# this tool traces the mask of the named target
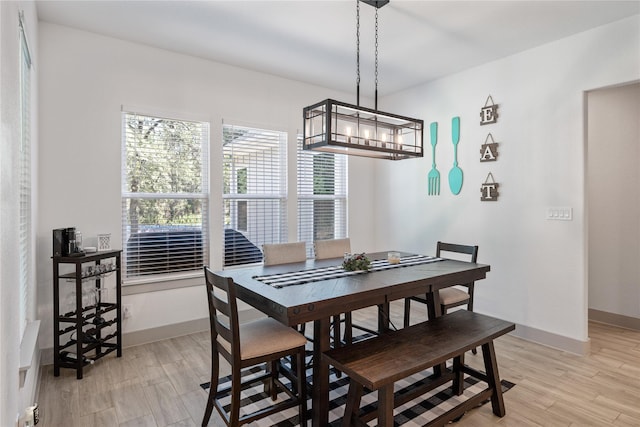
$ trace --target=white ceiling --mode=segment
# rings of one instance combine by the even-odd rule
[[[39,19],[195,56],[353,93],[356,86],[356,0],[241,1],[67,1],[45,0],[37,2]],[[379,10],[379,97],[608,23],[640,13],[640,1],[444,1],[393,0]],[[374,43],[374,8],[361,2],[361,94],[373,97]]]

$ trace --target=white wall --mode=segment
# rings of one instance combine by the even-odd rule
[[[404,114],[424,118],[426,128],[431,121],[438,121],[440,128],[436,159],[443,181],[440,196],[427,196],[427,174],[431,166],[428,130],[425,134],[426,157],[419,160],[377,164],[377,187],[382,193],[376,208],[379,213],[376,229],[382,230],[378,244],[433,254],[437,240],[479,244],[479,262],[491,264],[491,273],[476,286],[476,309],[576,343],[578,347],[588,341],[587,322],[585,187],[585,155],[584,92],[596,88],[640,79],[640,17],[636,16],[444,78],[382,100],[379,105],[385,111],[403,110]],[[450,125],[452,116],[461,117],[461,137],[457,158],[464,173],[464,184],[460,195],[454,197],[449,190],[446,178],[453,161]],[[480,187],[490,171],[501,187],[498,202],[480,202]],[[499,146],[498,162],[480,163],[479,149],[490,131]],[[479,114],[489,94],[499,106],[497,124],[479,126]],[[573,221],[551,221],[545,219],[546,208],[564,205],[573,209]]]
[[[589,214],[588,218],[589,254],[589,308],[640,319],[640,228],[640,158],[640,83],[617,87],[588,93],[588,173],[587,177]]]
[[[637,16],[460,73],[381,100],[381,109],[424,119],[427,126],[432,120],[440,123],[440,139],[436,159],[443,178],[441,196],[427,196],[426,178],[431,162],[427,132],[425,158],[391,163],[350,157],[349,228],[354,251],[393,248],[433,253],[437,239],[480,244],[479,262],[491,264],[493,270],[477,288],[477,310],[511,320],[532,329],[543,331],[581,343],[587,341],[584,158],[584,91],[640,78],[640,20]],[[40,30],[41,70],[40,91],[41,141],[38,276],[41,316],[45,333],[41,345],[51,348],[51,229],[76,225],[86,239],[100,232],[112,232],[112,245],[120,248],[120,105],[125,104],[210,118],[212,129],[212,200],[220,199],[220,151],[221,119],[288,130],[290,158],[295,155],[295,133],[302,127],[301,108],[329,96],[349,101],[351,96],[300,83],[50,24],[42,23]],[[198,287],[126,296],[124,303],[133,304],[134,318],[125,323],[125,333],[206,317],[206,305]],[[449,120],[460,115],[462,126],[458,160],[466,176],[462,193],[454,197],[448,190],[446,176],[453,162]],[[479,149],[489,131],[500,144],[500,157],[497,163],[479,163]],[[490,171],[501,185],[499,202],[479,202],[480,186]],[[498,124],[479,127],[479,112],[489,94],[500,107]],[[545,213],[548,206],[572,206],[574,221],[546,221]],[[221,266],[221,229],[212,236],[212,267]],[[295,167],[289,166],[290,203],[294,200]],[[222,223],[221,211],[212,203],[212,225]],[[290,240],[295,240],[295,226],[290,226]],[[289,215],[295,217],[294,205],[289,206]]]
[[[19,259],[17,248],[19,215],[19,171],[18,164],[21,133],[20,126],[20,51],[19,12],[24,11],[28,41],[35,70],[32,74],[32,125],[31,136],[33,157],[37,159],[37,144],[38,140],[37,123],[37,71],[38,67],[37,18],[34,3],[29,1],[18,1],[14,2],[0,2],[0,134],[2,139],[0,149],[0,237],[0,307],[0,426],[15,426],[16,414],[21,414],[26,406],[33,403],[37,383],[39,352],[34,355],[36,366],[28,370],[24,386],[20,388],[18,379],[21,340],[19,320],[20,316]],[[35,318],[35,295],[31,295],[27,314],[30,321]],[[37,188],[33,188],[33,194],[37,196]]]
[[[222,122],[263,126],[288,132],[288,157],[295,160],[296,133],[302,130],[302,107],[329,97],[350,101],[353,96],[297,82],[51,24],[40,23],[41,67],[41,121],[40,206],[41,218],[38,229],[38,280],[40,291],[40,313],[43,324],[42,348],[52,348],[51,315],[51,229],[75,225],[82,232],[85,245],[90,245],[89,239],[98,233],[110,232],[114,249],[121,247],[120,225],[121,204],[120,191],[121,105],[149,108],[153,111],[175,112],[209,120],[211,124],[211,180],[212,268],[221,268],[222,246],[222,161],[221,148]],[[123,303],[132,305],[133,317],[124,322],[123,333],[139,331],[208,317],[204,287],[186,288],[124,296]],[[374,245],[374,237],[371,233],[374,196],[371,159],[350,159],[350,235],[354,242],[354,250],[364,250]],[[295,164],[294,160],[288,163],[290,241],[296,241]]]

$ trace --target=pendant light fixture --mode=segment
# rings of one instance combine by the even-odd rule
[[[361,0],[375,8],[375,108],[360,107],[360,0],[357,0],[357,105],[327,99],[303,109],[304,121],[304,149],[318,151],[386,159],[397,160],[423,156],[423,120],[415,119],[395,114],[378,111],[377,99],[378,85],[378,9],[387,4],[390,0]]]

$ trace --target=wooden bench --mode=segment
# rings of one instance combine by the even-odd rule
[[[349,376],[350,382],[343,426],[362,425],[375,418],[377,412],[378,426],[393,426],[393,409],[451,380],[454,394],[460,395],[463,391],[463,375],[466,373],[487,383],[488,387],[430,422],[426,426],[440,426],[463,415],[468,410],[490,398],[494,414],[502,418],[505,414],[505,410],[493,341],[494,339],[515,329],[515,324],[465,310],[459,310],[432,320],[378,336],[349,346],[332,349],[323,354],[323,360]],[[399,393],[394,397],[394,382],[431,368],[443,366],[448,359],[453,359],[453,369],[439,369],[420,387],[407,393]],[[364,386],[371,391],[378,390],[378,411],[360,415],[360,402]],[[482,348],[486,374],[464,365],[464,353],[478,346]]]

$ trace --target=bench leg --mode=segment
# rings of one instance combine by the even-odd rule
[[[394,384],[391,383],[384,386],[378,390],[378,427],[394,427],[394,418],[393,414],[394,408]]]
[[[493,341],[490,342],[482,345],[482,350],[486,373],[488,380],[489,386],[493,391],[491,399],[493,413],[502,418],[506,412],[502,393],[502,389],[498,371],[496,356]]]
[[[345,411],[343,418],[342,427],[349,427],[353,425],[352,420],[358,417],[359,413],[361,398],[363,390],[363,386],[356,381],[350,380]]]

